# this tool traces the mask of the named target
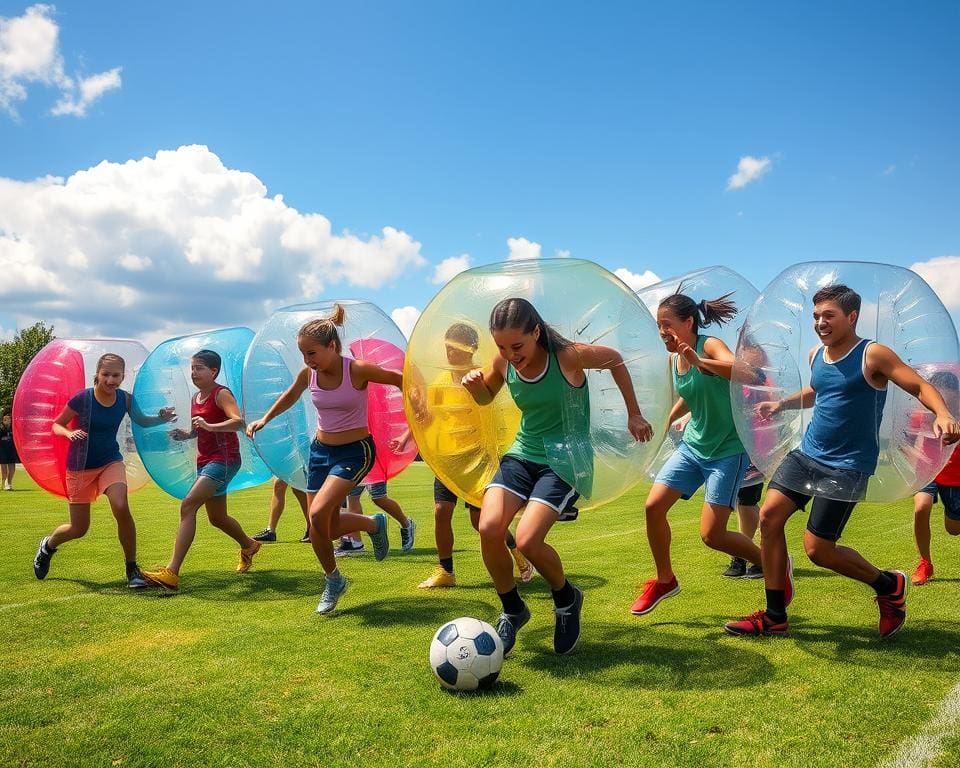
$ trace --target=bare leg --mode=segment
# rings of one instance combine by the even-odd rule
[[[700,534],[703,541],[708,547],[748,561],[760,566],[761,554],[759,547],[752,542],[751,538],[740,532],[732,532],[727,530],[727,525],[732,509],[721,505],[705,503],[702,510],[700,525]]]
[[[484,495],[479,521],[481,548],[484,563],[493,580],[495,588],[500,595],[515,589],[513,571],[513,561],[505,542],[505,535],[513,518],[519,510],[524,500],[503,488],[493,487],[487,489]]]
[[[90,521],[90,503],[69,503],[69,510],[70,522],[59,526],[48,538],[48,548],[55,549],[68,541],[78,539],[84,536],[88,532]]]
[[[670,583],[674,578],[670,554],[672,536],[670,527],[667,521],[667,512],[682,495],[679,491],[659,483],[655,483],[648,494],[645,505],[647,537],[657,570],[657,580],[661,583]]]
[[[129,508],[126,483],[115,483],[105,490],[105,494],[110,504],[117,526],[118,538],[122,548],[126,562],[136,562],[136,527]]]
[[[760,510],[759,506],[753,505],[745,505],[737,502],[738,524],[738,531],[752,541],[759,526],[759,514]]]
[[[920,557],[928,561],[932,561],[930,550],[931,537],[930,518],[934,499],[928,493],[918,492],[914,497],[914,531],[915,541]]]
[[[533,564],[541,575],[547,580],[552,590],[560,590],[566,583],[565,573],[558,553],[544,539],[557,520],[557,513],[552,509],[538,502],[530,502],[517,527],[516,535],[517,547]],[[513,574],[511,563],[511,580]]]
[[[760,513],[761,549],[762,563],[766,588],[770,590],[783,590],[787,587],[785,583],[787,559],[788,553],[785,532],[786,523],[797,509],[792,500],[775,489],[769,489]]]

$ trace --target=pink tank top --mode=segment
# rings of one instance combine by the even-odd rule
[[[352,384],[350,372],[351,358],[344,356],[342,378],[340,386],[333,390],[322,389],[317,384],[315,370],[311,370],[309,387],[312,401],[317,410],[318,429],[324,432],[337,433],[368,426],[367,416],[368,392],[364,390],[357,390]]]

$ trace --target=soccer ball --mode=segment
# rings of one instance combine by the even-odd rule
[[[436,677],[446,689],[461,691],[472,691],[479,688],[486,689],[492,687],[500,672],[503,661],[503,646],[502,641],[492,626],[475,618],[462,617],[445,624],[436,633],[430,646],[430,663]]]

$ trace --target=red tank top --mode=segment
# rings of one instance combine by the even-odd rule
[[[240,463],[239,439],[236,432],[213,432],[197,428],[197,466],[202,467],[207,464],[217,462],[233,466]],[[228,416],[217,404],[217,398],[220,391],[229,389],[216,383],[205,401],[199,402],[200,392],[191,400],[191,417],[202,417],[210,424],[216,424],[227,420]]]
[[[947,463],[935,479],[938,484],[946,486],[960,486],[960,446],[954,449]]]

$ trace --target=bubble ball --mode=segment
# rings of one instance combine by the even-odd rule
[[[385,368],[402,370],[406,340],[392,319],[372,303],[354,300],[342,300],[294,305],[277,310],[253,339],[244,362],[242,392],[247,422],[260,418],[291,384],[304,365],[297,343],[297,332],[307,321],[331,316],[337,303],[347,310],[344,325],[338,329],[343,355],[360,357]],[[306,490],[306,469],[310,446],[317,428],[317,414],[307,389],[296,403],[255,434],[254,443],[259,454],[273,474],[300,490]],[[387,480],[397,475],[416,457],[417,447],[413,440],[397,451],[390,450],[391,442],[402,438],[407,429],[401,393],[394,387],[370,383],[368,387],[368,427],[374,442],[377,456],[375,464],[364,480],[375,477]]]
[[[862,305],[856,329],[858,337],[875,340],[891,348],[908,365],[918,369],[953,364],[958,360],[958,339],[951,317],[933,290],[918,274],[901,267],[870,262],[808,262],[791,266],[771,281],[748,312],[736,351],[735,377],[743,383],[732,382],[731,393],[737,429],[755,465],[769,478],[789,451],[798,448],[812,417],[813,409],[784,410],[768,420],[757,421],[755,403],[780,400],[810,384],[810,353],[821,345],[814,330],[812,297],[820,288],[843,283],[862,296]],[[915,449],[916,428],[911,435],[910,425],[923,405],[891,382],[888,387],[879,434],[879,459],[876,471],[869,481],[865,494],[851,483],[837,478],[815,478],[804,472],[782,480],[784,485],[801,493],[842,500],[893,501],[913,494],[936,474],[930,462],[919,460]],[[762,372],[764,378],[750,383],[750,371]]]
[[[944,446],[940,438],[935,435],[932,428],[934,418],[933,414],[917,402],[903,431],[907,439],[901,449],[909,462],[915,467],[919,477],[936,476],[957,449],[956,444]],[[916,367],[917,372],[938,390],[952,414],[960,414],[960,362],[923,364]]]
[[[578,508],[586,510],[612,501],[635,484],[657,452],[671,404],[667,356],[651,315],[622,280],[590,261],[563,258],[514,261],[489,265],[462,272],[445,285],[422,312],[407,346],[404,392],[408,420],[426,463],[449,489],[472,504],[481,505],[484,489],[496,472],[500,459],[513,443],[520,417],[505,385],[490,406],[477,406],[458,381],[467,370],[487,365],[498,352],[489,330],[489,316],[497,301],[518,296],[530,301],[548,324],[571,341],[614,347],[621,353],[633,383],[641,411],[654,428],[654,440],[638,444],[628,431],[624,401],[609,371],[589,370],[587,376],[590,399],[590,435],[565,434],[546,446],[550,466],[582,495]],[[464,327],[477,331],[479,349],[463,343]],[[577,415],[568,412],[572,399],[561,404],[565,423],[572,423]],[[417,400],[427,402],[427,418],[417,416]],[[456,352],[467,352],[467,362]]]
[[[69,477],[67,471],[67,459],[71,444],[69,439],[52,434],[52,424],[73,396],[84,389],[92,387],[98,359],[104,354],[113,353],[123,358],[125,363],[125,377],[122,389],[130,392],[138,370],[147,355],[147,349],[140,342],[129,339],[95,338],[58,338],[43,347],[26,368],[17,386],[13,404],[14,439],[23,466],[34,481],[47,492],[66,498],[69,494]],[[136,451],[129,415],[124,417],[117,434],[117,441],[125,464],[128,492],[136,491],[150,480]],[[87,443],[83,441],[75,445],[75,458],[81,464],[85,463]],[[71,428],[80,428],[75,422]]]
[[[696,301],[716,299],[727,294],[738,310],[737,316],[721,325],[715,323],[700,329],[700,334],[715,337],[723,341],[732,352],[736,349],[737,340],[748,310],[759,295],[758,290],[748,280],[732,269],[722,266],[711,266],[670,278],[638,290],[637,294],[655,318],[661,301],[671,295],[680,292]],[[648,469],[648,475],[651,480],[656,478],[657,474],[679,445],[683,432],[685,421],[678,428],[675,424],[669,430],[657,456]],[[752,478],[753,485],[763,477]],[[674,401],[678,396],[673,392]]]
[[[175,498],[184,499],[197,479],[197,440],[174,440],[169,434],[175,428],[191,432],[191,402],[197,391],[191,380],[191,356],[202,349],[212,350],[221,356],[222,367],[215,381],[231,390],[243,411],[241,384],[244,357],[254,337],[253,331],[244,327],[234,327],[177,337],[163,342],[150,353],[139,370],[133,392],[139,407],[147,413],[156,413],[160,408],[173,406],[176,410],[176,421],[144,427],[133,423],[133,435],[144,466],[158,486]],[[228,485],[228,491],[235,491],[256,486],[270,479],[270,472],[242,430],[237,433],[241,451],[241,469]]]

